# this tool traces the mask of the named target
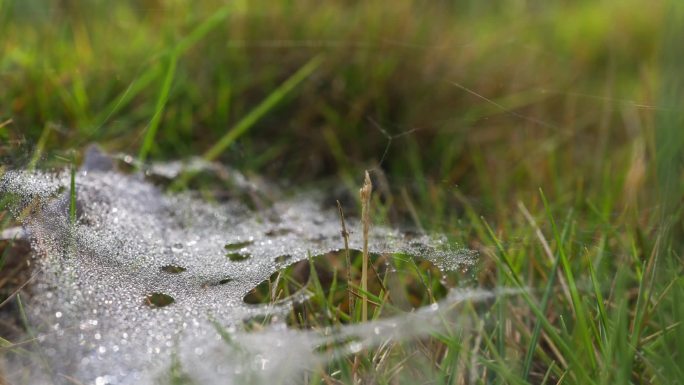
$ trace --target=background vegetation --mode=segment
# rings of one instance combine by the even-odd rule
[[[41,158],[44,167],[62,165],[92,141],[109,151],[130,153],[145,161],[201,156],[222,161],[248,173],[274,177],[285,184],[328,184],[356,192],[365,169],[372,169],[379,188],[374,198],[375,220],[442,232],[482,254],[477,281],[484,287],[519,286],[531,288],[525,296],[499,299],[482,317],[488,321],[476,338],[442,337],[444,347],[424,349],[431,375],[412,373],[428,382],[461,383],[676,383],[684,381],[683,331],[682,231],[684,95],[683,7],[676,1],[427,1],[202,1],[0,1],[0,156],[5,167],[23,167]],[[358,366],[352,358],[311,377],[309,381],[348,382],[356,378],[391,384],[398,375],[368,359]]]

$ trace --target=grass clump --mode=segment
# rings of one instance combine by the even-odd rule
[[[342,324],[361,323],[371,319],[384,318],[406,313],[437,302],[446,296],[448,288],[467,281],[464,277],[457,273],[444,273],[428,261],[415,256],[399,254],[368,254],[365,259],[363,251],[349,250],[351,266],[345,266],[345,251],[333,252],[297,262],[282,269],[250,291],[245,297],[244,302],[251,304],[267,304],[292,301],[294,306],[286,321],[289,325],[296,328],[319,329]],[[363,288],[361,280],[364,262],[368,263],[369,275]],[[366,297],[366,317],[364,320],[361,302]]]

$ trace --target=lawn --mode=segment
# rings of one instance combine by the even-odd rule
[[[369,214],[370,225],[409,228],[418,233],[439,234],[480,254],[475,268],[455,278],[462,285],[489,290],[493,299],[467,307],[462,315],[475,323],[461,330],[442,330],[420,339],[368,346],[301,374],[302,383],[684,384],[684,281],[682,277],[684,242],[684,50],[684,7],[677,1],[471,1],[233,1],[76,1],[0,0],[0,170],[68,168],[82,163],[87,145],[97,142],[107,153],[129,153],[137,165],[198,157],[239,170],[250,178],[265,178],[290,191],[322,190],[332,211],[339,199],[345,216],[359,219],[363,212],[359,190],[369,169],[374,185]],[[373,273],[364,296],[361,253],[340,253],[287,269],[282,279],[257,287],[248,300],[261,303],[275,300],[275,290],[296,291],[311,282],[309,303],[294,309],[288,323],[291,328],[314,330],[337,324],[363,323],[365,316],[347,301],[350,287],[372,302],[370,318],[387,300],[385,286]],[[19,318],[22,306],[15,294],[30,275],[13,263],[27,253],[3,239],[0,260],[0,318]],[[398,275],[415,307],[432,303],[445,288],[429,281],[433,267],[417,264],[415,274]],[[224,186],[187,172],[168,185],[168,194],[190,189],[204,191],[205,198]],[[2,353],[16,353],[24,344],[0,329]],[[186,382],[181,363],[171,368],[170,383]],[[17,226],[16,219],[2,207],[1,229]],[[0,383],[10,370],[0,366]],[[339,274],[345,282],[324,278]],[[262,325],[246,325],[257,334]]]

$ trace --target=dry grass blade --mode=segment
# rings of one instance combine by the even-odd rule
[[[545,236],[538,225],[536,221],[529,211],[523,203],[519,201],[518,204],[518,208],[529,223],[535,230],[535,234],[539,240],[542,245],[544,251],[549,260],[553,265],[555,257],[553,252]],[[568,285],[565,279],[562,275],[558,275],[558,279],[568,303],[571,303],[571,297]]]
[[[4,128],[4,127],[9,125],[13,123],[13,119],[10,118],[2,122],[0,122],[0,129]]]
[[[367,321],[367,315],[368,299],[366,294],[368,290],[367,284],[368,282],[368,267],[369,261],[368,242],[370,223],[370,201],[372,190],[372,185],[368,171],[366,171],[365,174],[364,185],[360,190],[360,194],[362,206],[362,217],[363,239],[363,261],[362,268],[361,287],[363,292],[362,305],[362,321]]]

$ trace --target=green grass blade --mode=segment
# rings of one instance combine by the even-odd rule
[[[203,38],[229,16],[230,12],[229,6],[225,6],[213,13],[213,14],[199,25],[185,37],[176,45],[174,54],[177,56],[181,56],[186,53],[187,50],[194,46],[197,42]]]
[[[76,169],[75,165],[72,165],[70,179],[70,191],[69,195],[70,199],[69,210],[69,216],[70,224],[72,227],[75,225],[77,217],[76,204],[77,199],[76,192]]]
[[[589,260],[589,270],[593,288],[596,297],[596,301],[599,318],[599,324],[601,333],[603,338],[605,339],[606,332],[608,323],[607,320],[608,320],[606,310],[604,304],[604,300],[598,280],[595,269],[591,260]],[[601,244],[605,243],[605,238],[601,238]],[[602,342],[604,344],[607,342],[603,339]]]
[[[9,341],[1,337],[0,338],[0,348],[9,348],[13,347],[14,344],[13,344]]]
[[[531,338],[529,347],[526,353],[523,365],[522,376],[527,382],[531,368],[535,350],[538,343],[541,332],[541,321],[537,319]],[[556,253],[551,272],[548,278],[546,287],[542,299],[541,305],[540,305],[542,313],[546,314],[553,290],[561,257]],[[538,236],[543,243],[544,247],[547,248],[548,244],[540,229],[532,217],[530,215],[530,219],[538,234]],[[563,230],[562,239],[565,240],[569,231],[570,227],[572,211],[570,211]],[[549,254],[551,253],[549,247]]]
[[[141,163],[145,161],[153,144],[170,92],[179,59],[183,54],[222,22],[229,15],[229,9],[226,5],[199,25],[176,45],[170,55],[166,73],[164,79],[157,101],[154,114],[147,129],[139,154],[138,158]]]
[[[133,99],[150,85],[153,81],[159,77],[162,71],[162,67],[159,65],[155,65],[145,71],[139,76],[134,79],[125,90],[104,109],[94,120],[97,124],[93,130],[98,130],[107,123],[109,119],[130,103]]]
[[[580,297],[575,278],[572,271],[572,267],[567,257],[563,240],[559,232],[556,224],[550,211],[550,207],[546,198],[541,188],[540,192],[547,215],[550,221],[555,240],[556,240],[560,259],[570,292],[572,303],[578,323],[579,333],[592,369],[596,367],[596,359],[593,345],[590,339],[589,326],[587,320],[586,309]]]
[[[140,149],[138,157],[139,163],[144,163],[154,142],[155,136],[164,111],[165,106],[169,96],[176,70],[178,58],[175,54],[169,58],[169,62],[163,84],[156,103],[155,112],[147,128],[143,143]]]
[[[33,155],[27,167],[28,170],[34,170],[37,163],[44,151],[50,131],[50,124],[46,123],[42,131],[33,153]]]
[[[283,100],[295,87],[315,71],[322,62],[322,56],[315,56],[271,93],[256,107],[252,110],[232,128],[212,147],[204,153],[203,158],[206,160],[214,160],[233,143],[238,138],[248,131],[253,125]]]
[[[584,367],[577,357],[574,350],[570,347],[565,339],[561,337],[555,327],[549,321],[529,293],[528,288],[523,285],[522,282],[515,272],[512,265],[509,260],[507,252],[493,230],[485,220],[483,223],[495,245],[498,251],[498,256],[505,267],[504,272],[510,280],[514,282],[516,287],[520,289],[520,293],[530,309],[541,323],[544,330],[558,347],[568,361],[574,372],[582,383],[589,384],[596,382],[589,376]]]
[[[537,320],[531,337],[530,345],[526,353],[523,365],[522,378],[527,381],[532,364],[532,360],[540,336],[542,323],[541,320]],[[545,314],[548,308],[548,305],[550,301],[560,261],[560,257],[557,255],[553,264],[542,299],[540,306],[541,313]]]
[[[681,70],[684,63],[684,53],[681,49],[681,37],[684,32],[684,5],[678,1],[669,1],[667,17],[664,21],[664,38],[662,43],[661,66],[660,74],[662,83],[659,100],[660,104],[669,107],[658,110],[656,114],[655,147],[656,172],[661,213],[661,223],[664,245],[663,250],[667,249],[669,245],[681,247],[682,241],[672,229],[677,223],[681,224],[681,204],[682,188],[681,177],[683,169],[682,156],[684,152],[684,136],[681,131],[684,124],[684,113],[681,108],[681,102],[684,98],[684,79],[681,75]]]

